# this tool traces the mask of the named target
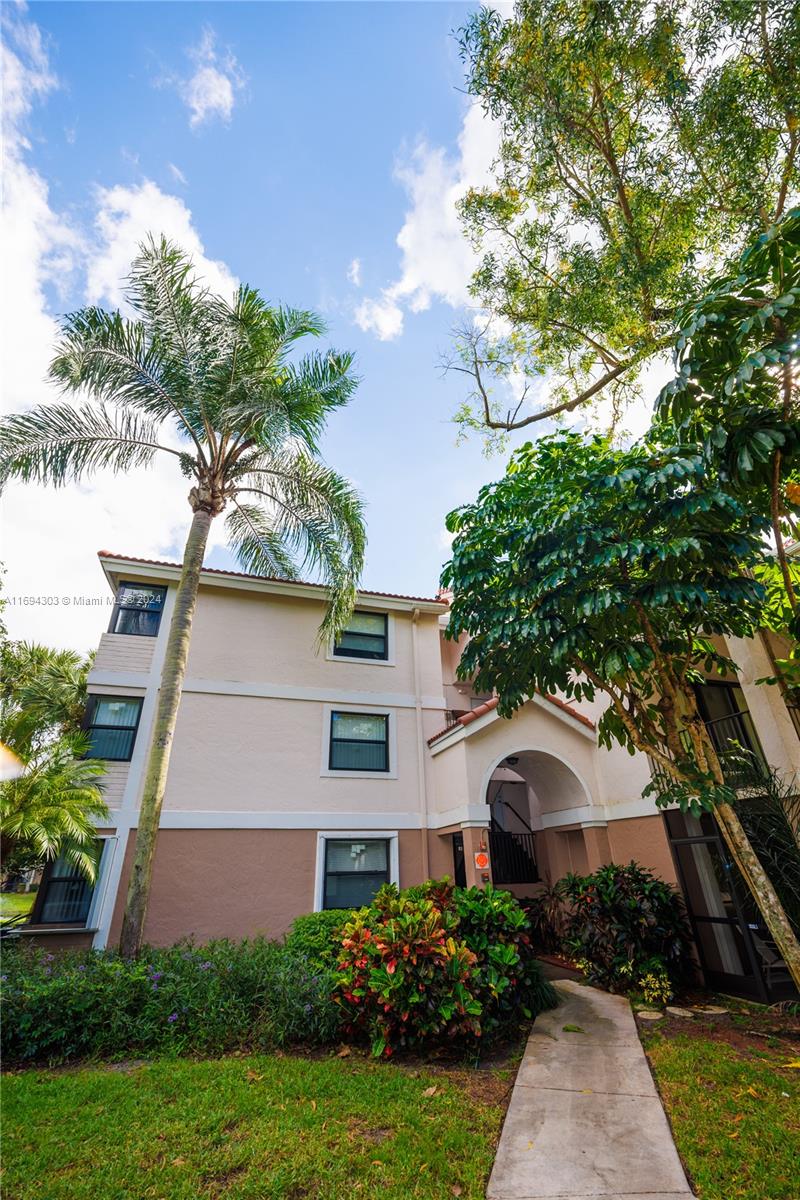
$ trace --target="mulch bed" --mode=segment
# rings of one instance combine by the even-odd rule
[[[745,1056],[772,1050],[779,1056],[800,1057],[800,1017],[784,1010],[780,1005],[767,1007],[725,997],[704,997],[692,1003],[684,1001],[680,1006],[694,1010],[693,1018],[673,1016],[667,1013],[660,1021],[648,1021],[636,1018],[639,1029],[644,1033],[657,1032],[666,1037],[680,1036],[726,1043]],[[728,1009],[726,1013],[710,1015],[696,1010],[706,1003]]]

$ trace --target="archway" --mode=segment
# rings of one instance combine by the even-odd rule
[[[585,822],[591,819],[593,800],[587,785],[572,766],[550,751],[540,748],[522,748],[497,760],[487,771],[484,796],[490,810],[490,842],[493,882],[521,896],[531,894],[543,880],[553,881],[569,871],[585,873],[594,866],[596,831],[593,827],[588,841]]]

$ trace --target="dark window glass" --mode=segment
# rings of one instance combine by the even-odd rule
[[[738,685],[722,683],[696,685],[698,706],[718,755],[728,782],[735,785],[745,783],[753,770],[761,774],[765,761],[751,717],[747,709],[743,692]]]
[[[166,591],[165,587],[125,582],[120,585],[117,596],[110,631],[114,633],[155,637],[158,633]]]
[[[329,764],[329,769],[375,771],[389,771],[388,746],[388,715],[383,715],[337,712],[333,712],[331,719],[331,734]]]
[[[45,868],[33,917],[34,923],[51,924],[85,924],[90,908],[94,887],[75,867],[63,857],[59,857]],[[98,860],[102,844],[97,843]]]
[[[387,635],[388,621],[386,614],[355,611],[352,615],[347,627],[340,636],[334,648],[334,655],[379,660],[386,660],[388,656],[388,639]]]
[[[323,908],[356,908],[369,904],[380,887],[389,881],[389,858],[388,841],[384,839],[362,840],[327,839],[325,843],[325,879]]]
[[[87,757],[118,761],[129,761],[132,755],[142,702],[140,698],[94,697],[91,702],[90,715],[88,726],[91,742]]]

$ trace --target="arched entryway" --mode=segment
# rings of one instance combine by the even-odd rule
[[[597,855],[597,830],[604,822],[585,821],[592,808],[592,797],[588,787],[571,764],[545,748],[523,747],[491,763],[487,770],[484,793],[490,813],[489,839],[493,881],[496,886],[507,888],[519,896],[531,895],[542,880],[555,880],[569,871],[584,873],[591,869]]]

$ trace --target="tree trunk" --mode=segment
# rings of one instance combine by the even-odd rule
[[[800,945],[779,898],[771,882],[751,844],[735,810],[731,805],[725,803],[716,805],[714,812],[725,841],[788,968],[796,986],[800,992]]]
[[[134,860],[128,889],[119,950],[127,958],[137,958],[141,948],[150,890],[155,849],[175,728],[187,663],[193,619],[207,540],[213,515],[204,509],[197,509],[194,513],[185,548],[181,575],[168,637],[152,738],[149,752],[138,821]]]
[[[800,944],[772,883],[752,845],[734,807],[726,802],[715,805],[714,814],[727,846],[786,964],[800,992]],[[687,723],[687,731],[692,741],[698,763],[703,770],[710,770],[719,785],[725,782],[723,767],[716,749],[692,698],[690,706],[692,717]]]

